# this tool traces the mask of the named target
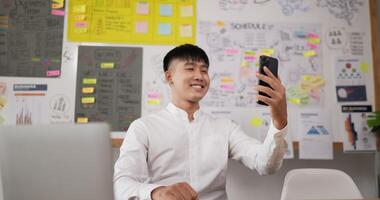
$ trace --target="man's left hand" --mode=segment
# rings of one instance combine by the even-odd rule
[[[273,73],[266,67],[264,67],[264,70],[267,75],[264,75],[257,72],[256,75],[259,79],[269,84],[271,86],[269,87],[262,86],[257,84],[257,91],[262,92],[266,94],[271,97],[262,96],[264,95],[257,94],[257,99],[269,105],[270,106],[270,110],[274,125],[278,129],[283,129],[287,124],[287,116],[286,93],[286,89],[282,84],[280,79],[273,75]]]

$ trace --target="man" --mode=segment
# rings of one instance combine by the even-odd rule
[[[117,200],[137,199],[170,200],[190,200],[194,199],[209,200],[220,200],[227,199],[225,188],[227,164],[229,157],[239,161],[249,168],[257,170],[259,174],[271,174],[280,168],[283,156],[288,148],[284,139],[286,133],[287,117],[285,90],[280,81],[269,70],[265,69],[268,76],[257,74],[258,78],[268,83],[273,89],[258,85],[257,90],[268,94],[271,98],[257,94],[257,99],[269,104],[272,120],[266,139],[263,143],[246,135],[239,126],[230,120],[217,118],[202,111],[198,102],[206,95],[210,82],[208,71],[209,61],[205,52],[197,46],[186,44],[177,47],[168,52],[164,59],[165,78],[171,88],[172,96],[171,103],[164,109],[158,112],[134,121],[129,128],[120,150],[120,156],[115,165],[114,184],[115,195]]]

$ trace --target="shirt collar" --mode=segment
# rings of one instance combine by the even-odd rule
[[[189,121],[188,119],[188,115],[186,111],[174,105],[173,103],[169,103],[167,107],[167,108],[169,111],[170,112],[176,116],[179,117],[184,120]],[[198,110],[194,112],[194,121],[197,121],[198,117],[199,117],[201,112],[199,108]]]

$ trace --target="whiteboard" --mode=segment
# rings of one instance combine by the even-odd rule
[[[339,59],[357,58],[361,63],[365,63],[367,68],[365,74],[369,79],[363,78],[366,88],[367,100],[360,102],[345,102],[351,105],[374,104],[374,89],[372,77],[373,67],[372,61],[369,4],[369,0],[353,0],[352,7],[346,8],[339,8],[339,2],[344,4],[345,0],[338,1],[334,4],[329,4],[330,0],[259,0],[241,1],[219,0],[197,1],[197,44],[206,50],[211,59],[210,70],[220,70],[219,62],[211,57],[215,55],[205,43],[207,31],[201,28],[208,23],[221,24],[225,25],[230,23],[271,25],[277,30],[292,30],[302,27],[309,32],[319,35],[320,41],[318,56],[319,67],[318,72],[325,80],[321,101],[313,105],[301,106],[288,103],[289,123],[289,132],[293,140],[299,140],[297,124],[297,114],[301,111],[310,107],[320,109],[329,114],[334,141],[342,141],[337,121],[341,121],[340,108],[344,103],[338,103],[335,90],[336,80],[335,67]],[[91,43],[71,42],[67,40],[67,16],[65,16],[65,23],[62,56],[61,76],[57,78],[36,78],[0,77],[0,82],[6,83],[6,90],[2,97],[6,101],[5,105],[0,111],[0,115],[3,119],[3,124],[16,124],[17,110],[22,104],[13,91],[13,84],[47,84],[48,88],[44,96],[38,99],[28,98],[26,104],[35,105],[33,111],[38,118],[34,119],[34,123],[74,123],[76,77],[77,73],[78,53],[79,46],[104,46],[127,47],[143,47],[143,60],[142,95],[141,114],[146,115],[165,107],[170,100],[170,91],[164,80],[162,68],[162,60],[167,51],[174,47],[170,45],[152,45]],[[228,105],[228,109],[215,107],[207,107],[207,102],[211,99],[206,97],[202,105],[208,111],[221,116],[229,117],[240,123],[245,130],[251,135],[260,138],[258,128],[252,126],[252,121],[257,116],[266,121],[268,113],[267,108],[259,107],[252,103],[241,106]],[[66,109],[58,111],[54,108],[54,103],[60,100],[67,104]],[[331,42],[332,36],[328,34],[334,32],[340,32],[340,44]],[[241,57],[241,48],[237,54],[236,49],[224,49],[224,53],[236,54]],[[113,138],[122,138],[126,132],[113,132]],[[231,39],[238,36],[238,33],[231,33],[226,39]],[[229,41],[225,40],[218,44],[224,45]],[[295,67],[298,63],[287,63]],[[69,0],[66,3],[66,14],[69,2]],[[273,38],[277,36],[267,36]]]

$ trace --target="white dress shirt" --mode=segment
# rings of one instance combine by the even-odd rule
[[[158,112],[136,120],[130,125],[120,150],[120,155],[115,165],[114,180],[115,200],[128,200],[132,199],[151,200],[151,191],[159,186],[169,185],[180,182],[187,182],[195,189],[200,200],[222,200],[227,199],[225,187],[226,183],[227,160],[231,158],[239,161],[249,168],[254,169],[260,174],[271,174],[280,168],[283,156],[287,149],[287,145],[285,141],[286,127],[280,131],[271,124],[266,139],[262,142],[246,135],[238,125],[230,120],[215,117],[199,110],[194,113],[194,120],[189,122],[187,112],[170,103],[166,108]]]

